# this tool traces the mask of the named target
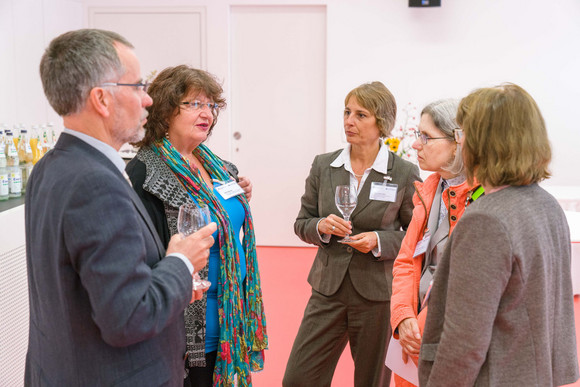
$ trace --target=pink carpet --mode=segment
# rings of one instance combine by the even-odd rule
[[[261,372],[253,374],[254,387],[277,387],[281,385],[286,363],[307,302],[310,295],[311,289],[306,279],[316,252],[316,248],[268,247],[258,247],[259,266],[261,275],[264,301],[266,311],[269,340],[269,348],[266,352],[266,358],[265,369]],[[332,384],[333,387],[353,387],[354,368],[348,345],[338,364]],[[580,331],[580,297],[576,296],[574,300],[577,338]],[[568,386],[580,387],[580,381]]]

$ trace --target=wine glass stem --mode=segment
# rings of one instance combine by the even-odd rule
[[[345,219],[348,223],[349,221],[349,217],[351,216],[347,215],[345,216],[344,217],[344,221]],[[349,236],[349,233],[346,233],[345,238]]]

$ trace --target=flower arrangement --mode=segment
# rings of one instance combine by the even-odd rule
[[[145,81],[148,82],[152,82],[156,77],[158,72],[157,70],[153,70],[146,76]]]
[[[384,140],[385,145],[387,145],[391,151],[406,160],[417,163],[417,156],[416,152],[412,147],[412,145],[415,140],[414,132],[417,131],[419,119],[419,114],[414,106],[410,102],[400,111],[390,137]]]

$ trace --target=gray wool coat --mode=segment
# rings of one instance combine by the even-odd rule
[[[556,200],[536,184],[527,186],[509,187],[482,197],[467,209],[450,238],[435,274],[420,354],[419,365],[420,386],[554,386],[571,383],[578,379],[578,370],[570,264],[570,235],[565,215]]]

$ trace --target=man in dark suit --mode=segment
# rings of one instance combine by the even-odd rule
[[[130,43],[116,33],[98,30],[80,30],[66,33],[53,40],[41,60],[40,71],[45,93],[51,105],[63,118],[65,129],[54,148],[37,163],[29,180],[26,199],[26,239],[30,308],[29,346],[26,361],[25,382],[26,386],[138,386],[182,386],[185,343],[183,312],[192,298],[192,272],[205,266],[216,227],[212,224],[187,238],[173,237],[165,251],[142,204],[123,175],[124,163],[117,152],[123,143],[135,141],[142,137],[147,114],[145,108],[153,103],[140,79],[140,66]],[[193,293],[194,300],[202,295]]]

